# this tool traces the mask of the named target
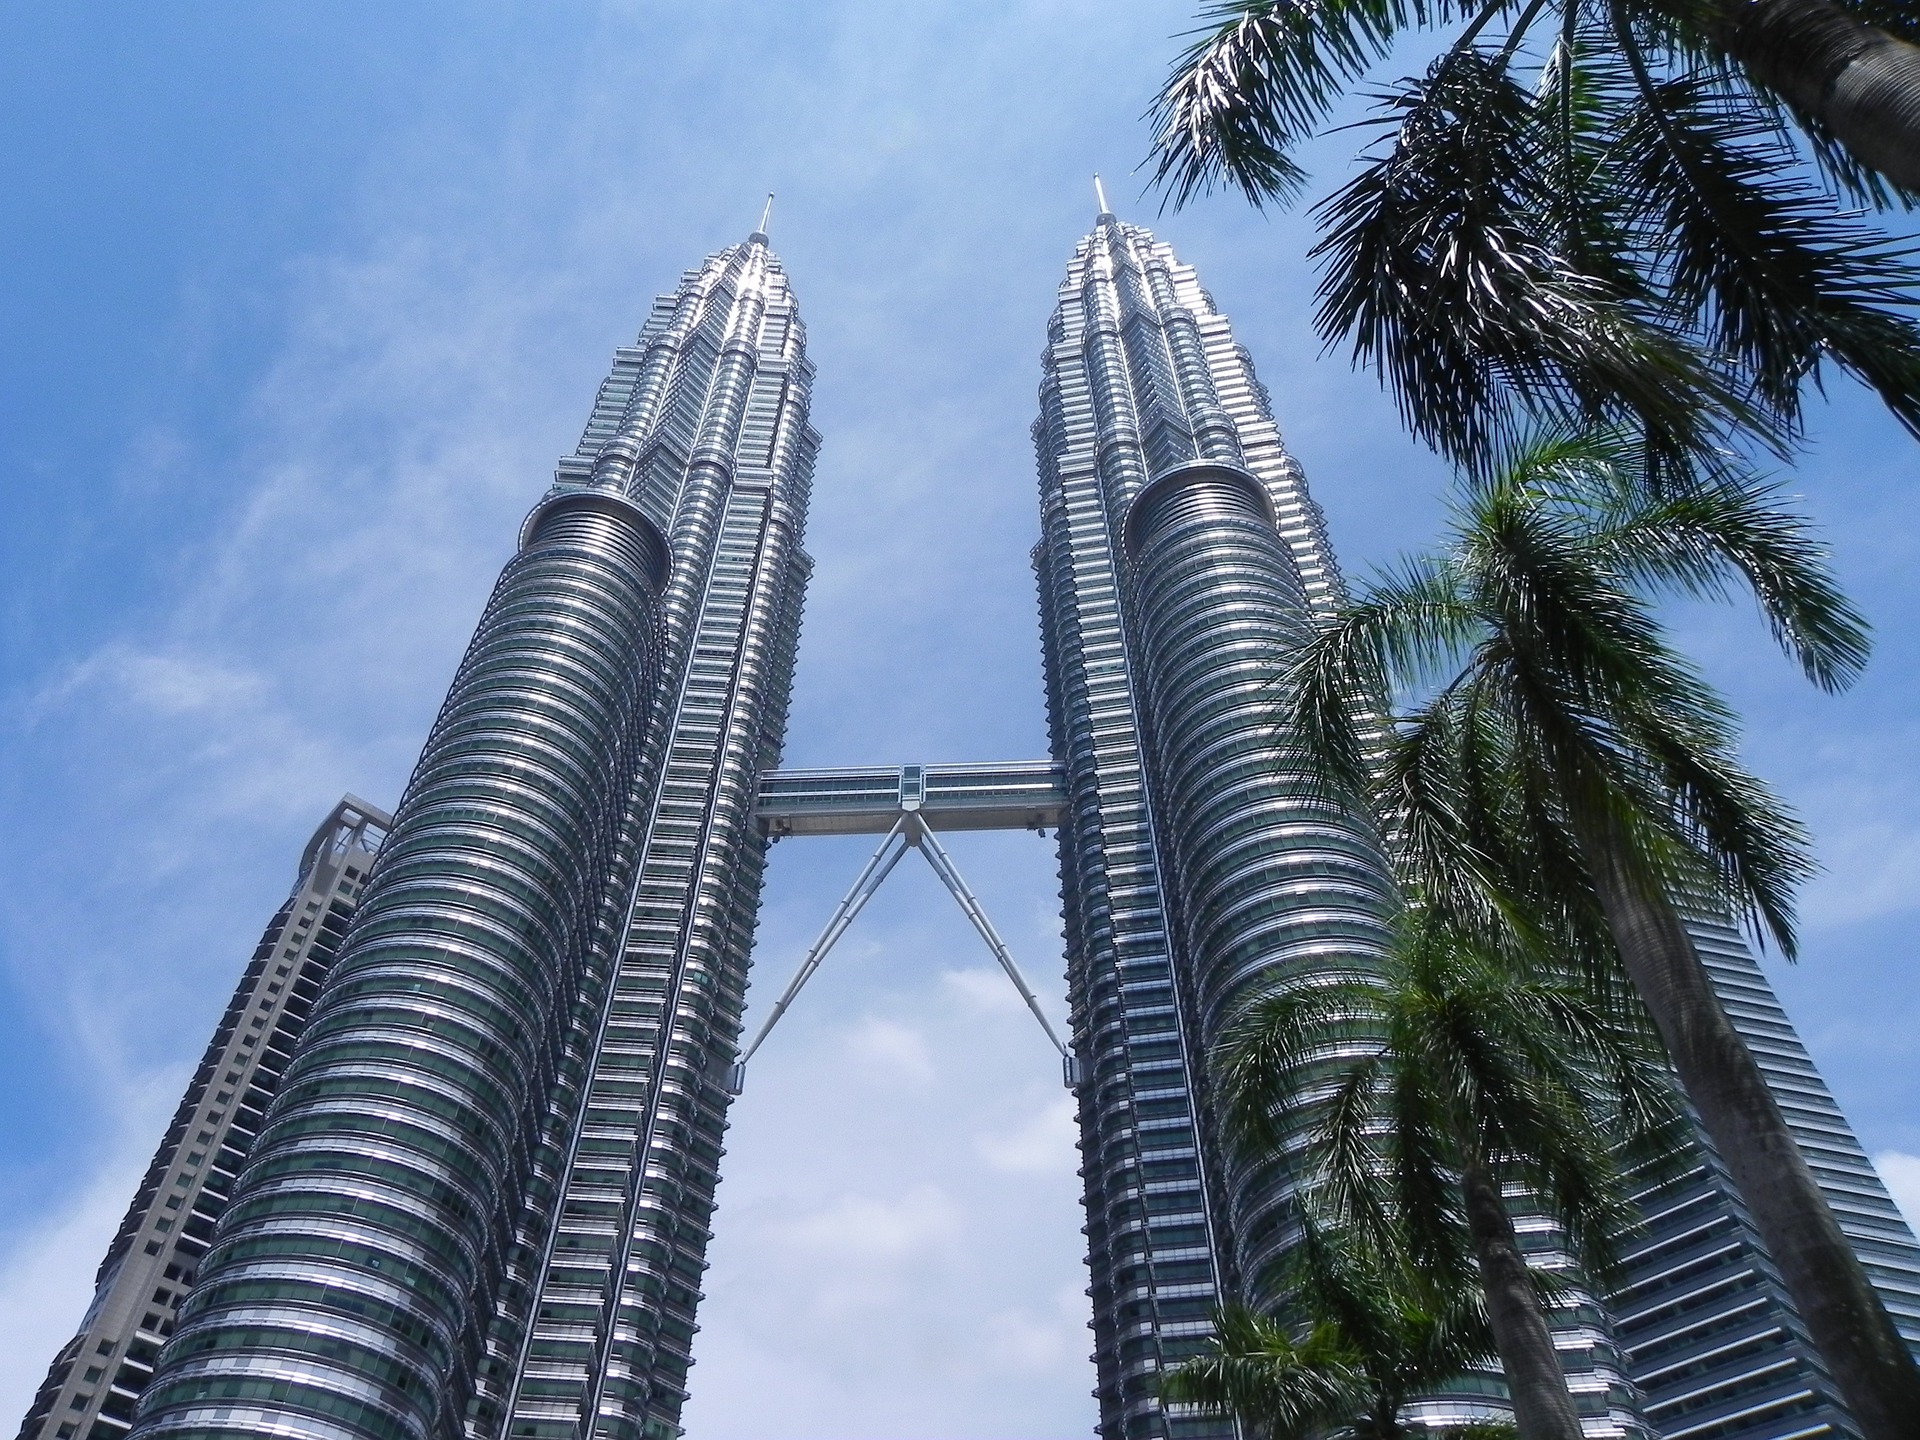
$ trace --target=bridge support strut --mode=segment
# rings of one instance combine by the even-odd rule
[[[736,1095],[742,1092],[746,1066],[834,946],[909,849],[918,849],[944,887],[948,890],[1015,987],[1062,1060],[1064,1082],[1071,1088],[1079,1083],[1076,1058],[1059,1037],[1006,946],[949,855],[920,814],[918,805],[910,800],[903,805],[897,819],[839,904],[749,1045],[731,1068],[728,1090]]]

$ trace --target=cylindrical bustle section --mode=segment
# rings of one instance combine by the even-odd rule
[[[330,1440],[452,1440],[461,1434],[467,1397],[526,1177],[536,1121],[548,1098],[562,1030],[632,785],[633,760],[656,681],[656,601],[668,565],[664,542],[638,510],[612,491],[559,491],[533,512],[488,604],[414,772],[359,909],[145,1396],[134,1432],[144,1440],[275,1435]]]
[[[1277,726],[1280,699],[1273,683],[1308,632],[1307,603],[1263,486],[1239,467],[1202,461],[1158,477],[1135,497],[1124,520],[1134,655],[1155,779],[1153,807],[1164,862],[1178,878],[1181,986],[1210,1053],[1239,1005],[1264,979],[1303,968],[1336,975],[1381,954],[1389,940],[1390,880],[1370,826],[1314,793],[1287,757]],[[1286,1177],[1277,1166],[1249,1163],[1225,1156],[1239,1274],[1250,1299],[1264,1296],[1271,1262],[1287,1240]]]

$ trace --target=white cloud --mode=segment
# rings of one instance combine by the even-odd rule
[[[868,1063],[883,1079],[905,1080],[923,1086],[934,1078],[935,1071],[933,1058],[925,1037],[919,1030],[891,1019],[869,1015],[861,1019],[848,1038],[847,1053]]]
[[[943,971],[940,976],[941,985],[961,1006],[974,1012],[991,1013],[1014,1013],[1024,1011],[1025,1003],[1007,975],[996,966]]]
[[[1011,1371],[1056,1374],[1080,1360],[1089,1343],[1086,1296],[1080,1287],[1066,1286],[1057,1291],[1050,1306],[1042,1310],[1022,1308],[1000,1312],[989,1319],[984,1344],[992,1363]]]
[[[1847,924],[1898,915],[1920,906],[1920,832],[1889,822],[1825,826],[1820,836],[1821,874],[1809,885],[1803,906],[1808,921],[1817,924]],[[1874,813],[1864,800],[1857,813]]]
[[[91,1299],[94,1274],[130,1202],[156,1142],[166,1109],[171,1108],[185,1074],[169,1070],[126,1087],[119,1096],[117,1143],[101,1158],[77,1192],[48,1186],[55,1201],[31,1224],[10,1236],[0,1256],[0,1405],[9,1414],[23,1414],[55,1354],[79,1323]]]
[[[115,641],[69,668],[65,674],[43,689],[27,709],[32,720],[43,721],[66,704],[82,696],[97,703],[100,692],[117,696],[162,717],[170,718],[257,705],[264,684],[260,675],[203,656],[184,653],[143,653],[125,642]]]
[[[975,1150],[993,1170],[1010,1173],[1043,1175],[1075,1172],[1079,1156],[1074,1144],[1079,1134],[1072,1095],[1062,1095],[1050,1101],[1022,1125],[1010,1131],[980,1135],[974,1141]]]
[[[1920,1233],[1920,1156],[1887,1149],[1874,1155],[1873,1162],[1882,1180],[1911,1227]]]
[[[18,1399],[21,1411],[39,1384],[53,1355],[78,1323],[90,1298],[93,1276],[139,1178],[139,1168],[116,1164],[103,1171],[69,1207],[46,1215],[39,1226],[17,1237],[0,1263],[0,1353],[0,1395]]]
[[[818,1260],[835,1265],[879,1263],[890,1266],[944,1247],[953,1240],[960,1227],[960,1213],[954,1201],[937,1185],[919,1184],[895,1199],[859,1194],[842,1195],[827,1205],[780,1224],[781,1238]]]

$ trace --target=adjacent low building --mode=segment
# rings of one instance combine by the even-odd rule
[[[97,1274],[95,1296],[77,1332],[58,1353],[21,1427],[18,1440],[120,1440],[131,1428],[136,1400],[148,1384],[160,1347],[174,1331],[177,1308],[196,1278],[196,1271],[350,921],[392,817],[349,794],[328,814],[303,851],[294,888],[265,929]]]

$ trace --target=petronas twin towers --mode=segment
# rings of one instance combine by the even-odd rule
[[[919,844],[992,944],[998,939],[933,837],[941,828],[1058,825],[1072,1032],[1067,1072],[1079,1105],[1100,1433],[1109,1440],[1233,1435],[1232,1426],[1161,1406],[1156,1376],[1203,1345],[1222,1300],[1282,1301],[1275,1263],[1292,1241],[1284,1170],[1240,1161],[1220,1143],[1205,1056],[1238,1000],[1276,971],[1349,965],[1386,944],[1388,880],[1366,826],[1301,794],[1270,762],[1267,682],[1341,584],[1324,528],[1250,363],[1194,274],[1149,234],[1104,212],[1075,252],[1050,325],[1040,391],[1038,572],[1052,762],[777,772],[810,559],[801,546],[815,457],[804,327],[764,232],[712,257],[656,302],[634,347],[618,350],[580,444],[523,526],[391,822],[357,802],[323,828],[229,1015],[234,1036],[259,991],[265,1047],[218,1038],[103,1269],[95,1307],[50,1374],[23,1440],[232,1440],[667,1440],[678,1435],[729,1102],[739,1085],[742,1017],[762,869],[773,837],[868,830],[888,837],[836,925],[907,848]],[[1730,1188],[1704,1147],[1686,1174],[1649,1193],[1649,1224],[1615,1293],[1567,1289],[1556,1334],[1591,1434],[1748,1438],[1852,1433]],[[1920,1252],[1736,941],[1714,959],[1775,1070],[1818,1170],[1898,1319],[1920,1341]],[[1422,1402],[1428,1420],[1503,1415],[1502,1382],[1490,1372]],[[295,951],[296,901],[339,928]],[[1556,1235],[1529,1231],[1538,1263],[1564,1265]],[[313,988],[280,1009],[278,976]],[[379,848],[369,877],[342,859]]]

